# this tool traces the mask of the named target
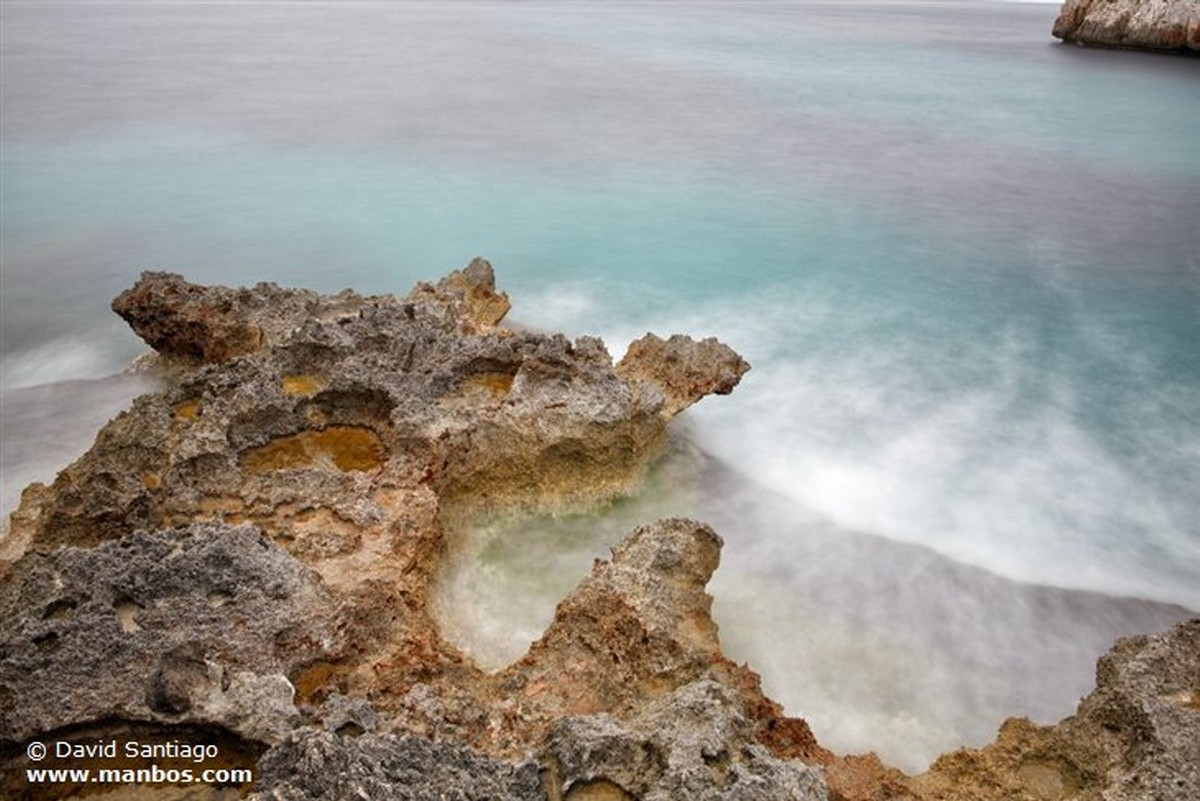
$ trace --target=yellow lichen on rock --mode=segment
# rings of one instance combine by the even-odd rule
[[[328,385],[328,381],[325,377],[314,374],[297,374],[283,377],[281,381],[281,387],[286,394],[306,397],[314,395],[322,390]]]
[[[378,469],[384,461],[385,449],[377,434],[369,429],[349,426],[332,426],[323,430],[303,432],[275,439],[266,444],[243,452],[240,459],[241,466],[249,473],[262,473],[273,470],[314,468],[319,469],[335,468],[342,471],[368,471]]]

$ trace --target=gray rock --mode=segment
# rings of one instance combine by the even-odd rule
[[[367,699],[336,694],[327,699],[320,709],[321,727],[328,731],[349,736],[357,736],[364,733],[375,731],[379,723],[379,716]]]
[[[1080,705],[1075,718],[1062,723],[1076,739],[1090,739],[1100,743],[1112,759],[1104,801],[1194,801],[1200,797],[1200,619],[1194,619],[1157,634],[1122,639],[1097,664],[1097,687]]]
[[[61,545],[91,545],[141,528],[150,530],[226,514],[253,521],[297,546],[288,548],[307,562],[356,550],[357,542],[325,532],[321,541],[307,542],[291,527],[295,513],[322,508],[360,530],[390,517],[371,493],[382,485],[411,490],[433,488],[443,503],[553,509],[609,499],[633,489],[664,444],[666,419],[707,392],[729,392],[749,366],[716,340],[662,339],[630,378],[617,371],[600,340],[498,328],[509,301],[496,290],[491,265],[479,259],[435,284],[419,284],[406,296],[361,296],[349,291],[330,296],[265,283],[249,289],[198,286],[170,273],[147,273],[113,305],[158,353],[168,389],[142,397],[101,431],[89,452],[61,472],[50,487],[34,490],[17,512],[1,555],[11,563],[28,547],[45,552]]]
[[[37,733],[112,718],[169,723],[214,724],[259,742],[275,742],[299,722],[287,676],[315,657],[336,650],[338,639],[330,598],[311,572],[252,527],[210,523],[149,533],[140,531],[90,549],[63,548],[50,555],[27,554],[0,585],[0,740],[21,741]]]
[[[111,308],[121,316],[155,349],[184,359],[209,362],[224,362],[234,357],[259,350],[263,344],[263,332],[251,319],[238,299],[236,290],[223,289],[217,294],[208,289],[187,283],[181,276],[168,273],[154,273],[156,281],[144,281],[115,298]]]
[[[590,798],[635,799],[646,801],[825,801],[829,794],[819,771],[795,761],[778,760],[752,739],[753,725],[741,711],[736,696],[716,681],[705,679],[688,685],[648,705],[642,713],[622,723],[606,714],[566,718],[554,728],[547,747],[551,783],[565,801]]]
[[[385,798],[394,801],[542,801],[546,799],[536,763],[511,764],[489,759],[466,747],[430,741],[419,737],[375,733],[350,738],[308,728],[298,730],[263,755],[257,770],[255,801],[374,801]]]

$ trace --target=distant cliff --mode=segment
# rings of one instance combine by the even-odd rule
[[[1200,52],[1200,0],[1065,0],[1051,34],[1065,42],[1096,46],[1166,51]]]

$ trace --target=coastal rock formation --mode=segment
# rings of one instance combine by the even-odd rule
[[[1200,0],[1066,0],[1053,26],[1052,35],[1066,42],[1097,46],[1167,51],[1200,51]]]
[[[431,584],[459,523],[480,512],[583,508],[633,490],[665,442],[667,420],[708,392],[729,392],[749,366],[723,344],[677,337],[616,369],[600,340],[511,330],[499,325],[509,306],[486,261],[478,260],[435,284],[420,284],[406,297],[327,296],[269,285],[237,290],[192,285],[177,275],[149,272],[113,306],[156,350],[167,388],[141,397],[100,431],[92,448],[47,486],[33,485],[24,493],[0,552],[0,750],[11,760],[31,738],[85,732],[100,739],[148,727],[162,736],[201,730],[245,757],[277,745],[264,767],[321,753],[354,771],[395,778],[398,765],[439,759],[396,737],[414,734],[475,749],[479,760],[518,759],[538,750],[563,715],[630,714],[654,698],[701,679],[719,682],[735,695],[750,734],[791,752],[817,748],[808,729],[762,696],[756,675],[723,659],[704,586],[717,564],[720,539],[708,528],[689,521],[667,521],[638,530],[564,602],[557,620],[523,660],[498,674],[487,674],[442,638],[430,613]],[[380,727],[375,747],[331,752],[330,737]],[[266,771],[262,789],[283,798],[296,791]]]
[[[254,296],[244,290],[240,292],[222,287],[212,288],[190,284],[173,275],[168,280],[144,281],[114,299],[112,307],[150,346],[161,353],[201,362],[224,362],[231,358],[260,350],[263,345],[263,331],[250,318],[247,307]]]
[[[695,801],[791,801],[827,799],[827,789],[819,771],[800,762],[780,760],[754,740],[754,723],[744,715],[737,698],[721,683],[708,679],[695,682],[649,704],[645,709],[622,722],[607,714],[568,718],[558,723],[548,741],[549,787],[566,801],[594,799],[669,801],[686,798]]]
[[[650,333],[632,343],[616,369],[617,373],[632,380],[637,380],[663,393],[665,401],[661,413],[669,419],[708,394],[729,394],[749,367],[738,354],[712,337],[698,342],[677,334],[666,341]]]
[[[111,719],[173,724],[180,721],[223,728],[246,739],[269,743],[281,739],[298,721],[287,676],[324,653],[337,649],[338,635],[331,596],[312,573],[252,527],[197,522],[188,528],[138,532],[90,549],[67,547],[48,555],[33,553],[19,562],[0,588],[0,619],[5,621],[0,659],[0,733],[19,741],[63,727]]]
[[[1200,797],[1200,619],[1192,619],[1162,633],[1122,639],[1098,663],[1096,688],[1081,702],[1075,714],[1054,726],[1039,726],[1025,719],[1010,719],[1003,726],[996,741],[981,750],[964,749],[942,757],[912,787],[921,798],[989,801],[1003,799],[1075,799],[1079,801],[1190,801]]]
[[[401,801],[439,801],[452,798],[497,801],[547,801],[535,761],[512,764],[495,761],[462,746],[433,742],[421,737],[368,733],[354,738],[312,728],[295,731],[286,741],[266,752],[260,762],[253,801],[361,801],[365,799],[397,799]]]
[[[200,287],[168,273],[148,273],[113,305],[155,348],[165,389],[142,396],[100,431],[92,448],[47,485],[28,487],[0,546],[0,793],[3,798],[65,798],[80,787],[24,783],[25,749],[32,741],[197,741],[218,744],[221,756],[211,767],[254,768],[254,786],[214,788],[210,799],[245,790],[259,801],[445,797],[563,801],[995,799],[1182,799],[1196,796],[1200,735],[1200,621],[1120,644],[1101,664],[1097,688],[1074,717],[1052,728],[1012,720],[991,747],[946,755],[923,777],[908,777],[868,756],[837,757],[819,745],[806,724],[763,695],[757,674],[723,656],[706,586],[720,562],[721,538],[705,524],[675,517],[638,527],[591,567],[523,658],[489,673],[443,638],[431,609],[437,572],[454,554],[456,533],[477,515],[584,509],[634,490],[665,443],[668,420],[705,395],[731,391],[749,365],[717,341],[647,335],[615,367],[601,341],[504,328],[509,305],[486,261],[478,260],[435,284],[420,284],[404,297],[327,296],[265,284],[249,289]],[[96,759],[44,767],[113,767]],[[169,797],[207,797],[193,786]]]

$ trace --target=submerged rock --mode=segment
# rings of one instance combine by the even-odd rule
[[[1066,42],[1107,47],[1130,48],[1164,51],[1183,51],[1200,52],[1200,0],[1066,0],[1053,26],[1052,35]]]

